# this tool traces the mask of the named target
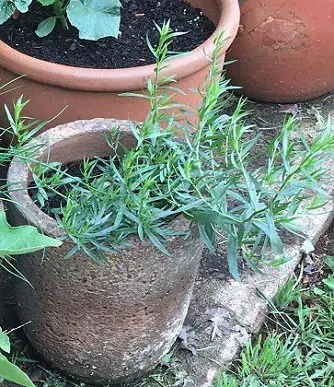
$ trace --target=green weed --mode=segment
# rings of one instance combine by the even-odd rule
[[[295,277],[291,278],[285,286],[278,291],[275,302],[267,300],[270,307],[268,319],[267,337],[260,336],[256,342],[249,341],[241,354],[240,360],[236,363],[236,373],[223,373],[219,376],[216,387],[245,387],[270,386],[283,387],[302,386],[306,387],[327,386],[333,386],[334,382],[334,297],[333,274],[330,274],[323,282],[323,287],[302,291],[300,286],[296,281]]]

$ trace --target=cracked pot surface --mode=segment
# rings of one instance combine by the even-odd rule
[[[262,101],[287,103],[311,99],[326,93],[334,89],[334,47],[333,43],[334,29],[334,4],[332,0],[323,0],[319,2],[312,0],[243,0],[239,1],[241,8],[241,19],[239,32],[228,55],[228,60],[238,60],[228,68],[228,74],[232,79],[234,85],[242,86],[241,92],[251,98]]]

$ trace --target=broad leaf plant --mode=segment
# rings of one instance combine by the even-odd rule
[[[34,0],[43,6],[50,8],[50,16],[40,23],[37,28],[36,33],[41,38],[46,36],[52,32],[58,22],[65,28],[68,29],[70,24],[79,30],[79,35],[80,39],[93,40],[95,41],[105,37],[118,37],[120,25],[121,17],[120,13],[121,9],[121,4],[119,0]],[[0,25],[5,22],[17,12],[22,13],[28,12],[33,0],[0,0]]]
[[[37,229],[31,226],[27,226],[13,227],[8,224],[5,211],[0,206],[0,267],[21,280],[28,281],[12,263],[12,257],[22,254],[32,253],[48,247],[59,247],[62,243],[39,233]],[[11,349],[8,333],[4,331],[0,328],[0,384],[4,380],[26,387],[34,387],[33,383],[27,375],[17,366],[8,360]],[[9,150],[5,149],[0,149],[0,166],[7,162],[13,156]],[[0,95],[10,91],[8,88],[13,81],[1,86],[0,87]],[[24,139],[19,136],[21,143]]]
[[[11,262],[10,257],[21,254],[32,253],[47,247],[57,247],[61,245],[61,242],[48,237],[39,233],[37,229],[31,226],[11,227],[6,220],[6,216],[4,211],[0,211],[0,266],[13,275],[27,281]],[[15,364],[11,363],[5,355],[10,353],[10,344],[8,335],[0,328],[0,380],[3,379],[27,387],[33,387],[34,385],[27,375],[22,371]]]
[[[34,387],[33,383],[27,375],[18,367],[14,364],[10,362],[4,354],[9,354],[11,348],[9,338],[6,332],[4,332],[0,327],[0,379],[3,379],[25,387]]]

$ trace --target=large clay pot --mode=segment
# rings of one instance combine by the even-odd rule
[[[319,1],[311,0],[241,0],[241,27],[228,55],[228,60],[239,60],[229,67],[228,75],[232,78],[233,84],[242,86],[241,93],[256,100],[272,102],[295,102],[316,97],[326,93],[334,89],[334,0],[323,0]]]
[[[16,51],[0,41],[0,78],[4,83],[22,74],[27,76],[15,82],[18,89],[10,93],[13,99],[23,94],[26,98],[31,100],[25,114],[36,119],[49,120],[67,106],[69,107],[55,120],[48,127],[81,119],[104,118],[130,119],[139,122],[145,118],[148,107],[147,101],[143,99],[118,96],[124,92],[142,92],[146,87],[147,79],[154,74],[154,65],[124,69],[106,70],[79,68],[51,63],[33,58]],[[196,93],[188,91],[201,85],[208,72],[210,63],[206,55],[210,55],[214,48],[215,33],[206,42],[185,56],[171,60],[165,73],[168,77],[173,75],[178,82],[178,87],[187,92],[187,96],[178,95],[179,101],[195,107],[199,102],[201,97]],[[192,5],[199,8],[217,25],[217,29],[225,30],[227,39],[224,51],[230,46],[237,32],[240,16],[238,0],[188,0]],[[4,116],[0,116],[0,127],[9,126]],[[0,107],[5,102],[0,95]],[[221,60],[224,61],[225,53],[223,53]]]
[[[135,378],[152,368],[169,350],[181,330],[188,308],[203,246],[195,229],[187,240],[180,236],[170,238],[165,246],[172,256],[166,256],[147,241],[141,243],[136,236],[128,240],[133,244],[120,254],[108,257],[110,263],[99,266],[81,252],[67,260],[62,259],[74,245],[67,239],[59,249],[48,249],[42,260],[42,253],[30,255],[19,261],[19,267],[33,285],[34,289],[22,283],[17,284],[18,315],[22,322],[31,321],[24,329],[32,344],[43,357],[55,366],[82,381],[105,385]],[[45,145],[38,153],[37,158],[66,163],[96,156],[104,157],[113,153],[104,138],[115,125],[123,129],[122,144],[127,147],[133,145],[133,136],[126,122],[98,119],[67,124],[48,131],[36,139]],[[28,168],[19,159],[14,159],[9,169],[8,180],[12,199],[17,205],[12,210],[12,224],[28,223],[37,227],[42,232],[52,237],[59,237],[64,234],[55,221],[39,210],[29,197],[27,190],[30,178]],[[175,220],[173,227],[177,230],[187,230],[189,222],[181,217]]]

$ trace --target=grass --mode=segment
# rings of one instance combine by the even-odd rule
[[[274,301],[267,300],[270,310],[265,328],[260,336],[254,341],[248,342],[236,364],[233,372],[223,373],[219,376],[216,387],[252,387],[273,386],[277,387],[308,386],[334,386],[334,257],[326,257],[324,270],[326,277],[322,282],[321,286],[317,286],[313,283],[305,288],[300,281],[293,276],[288,282],[278,293]]]
[[[323,265],[319,271],[321,277],[313,281],[307,281],[305,286],[305,278],[301,275],[291,277],[287,284],[279,290],[274,301],[266,299],[270,308],[265,326],[259,337],[252,341],[247,342],[239,358],[235,363],[232,371],[221,373],[214,387],[263,387],[267,386],[282,387],[303,387],[334,386],[334,256],[325,256]],[[168,362],[168,367],[159,367],[148,376],[131,386],[133,387],[170,387],[183,386],[188,377],[178,369],[177,361],[173,356]],[[42,376],[37,384],[40,387],[56,387],[85,386],[81,383],[77,384],[62,378],[59,374],[37,367]],[[21,354],[15,354],[19,363],[25,359],[20,358]],[[36,372],[37,365],[31,365]],[[301,271],[305,270],[302,264]]]

